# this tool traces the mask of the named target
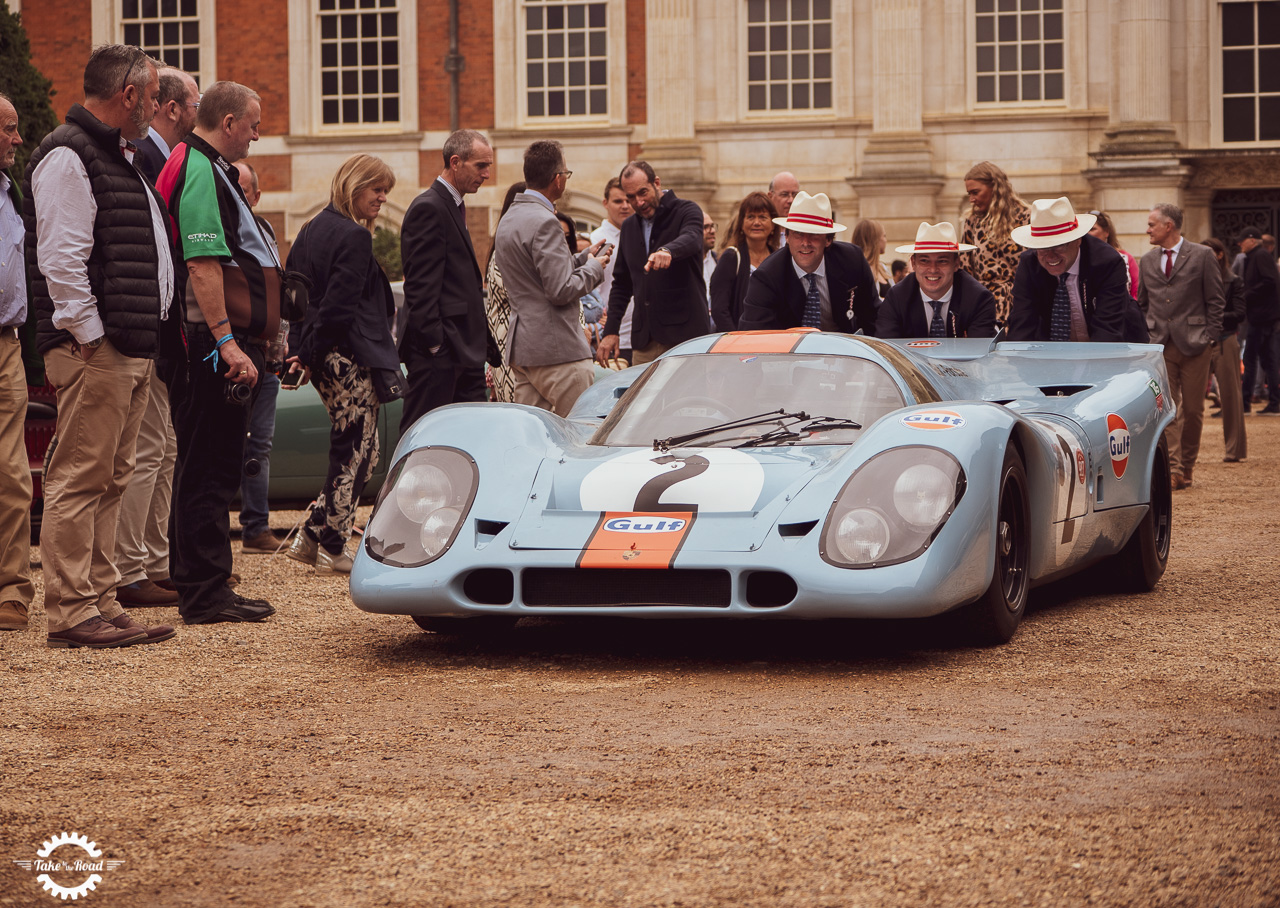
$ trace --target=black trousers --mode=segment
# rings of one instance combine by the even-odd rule
[[[438,355],[411,353],[405,362],[408,380],[399,433],[404,434],[415,421],[432,409],[452,403],[473,402],[484,402],[486,398],[484,366],[460,366],[449,351],[442,349]]]
[[[225,364],[216,373],[205,357],[215,348],[214,338],[204,326],[189,326],[187,379],[170,398],[177,444],[177,459],[174,474],[170,534],[172,578],[180,596],[179,613],[188,623],[205,620],[233,603],[235,594],[227,584],[234,564],[230,539],[230,505],[240,484],[247,425],[253,399],[243,406],[226,401]],[[264,351],[237,334],[237,343],[261,374],[264,369]]]

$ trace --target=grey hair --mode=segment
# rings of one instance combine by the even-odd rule
[[[203,92],[197,114],[197,125],[204,129],[210,130],[217,129],[222,120],[229,114],[240,120],[248,116],[250,101],[261,101],[260,95],[246,86],[232,81],[218,81]]]
[[[446,140],[442,149],[443,164],[446,169],[450,166],[451,159],[456,155],[463,163],[472,159],[475,143],[479,142],[486,147],[492,147],[488,139],[478,131],[470,129],[459,129],[452,133]]]
[[[100,46],[94,49],[84,70],[83,85],[84,96],[88,99],[106,101],[121,93],[127,85],[133,85],[141,94],[150,81],[153,69],[157,69],[159,64],[138,47],[130,45],[111,44]]]
[[[1180,207],[1172,203],[1162,202],[1153,206],[1151,210],[1159,212],[1163,219],[1171,222],[1180,232],[1183,225],[1183,212]]]

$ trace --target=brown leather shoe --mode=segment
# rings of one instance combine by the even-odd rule
[[[99,648],[108,648],[125,646],[144,641],[147,635],[141,628],[118,628],[99,615],[97,615],[69,629],[48,634],[47,643],[48,648],[71,648],[76,647]]]
[[[162,589],[172,592],[176,592],[176,587],[168,576],[163,578],[149,578],[154,584]]]
[[[124,607],[154,607],[177,606],[180,598],[176,592],[165,590],[149,579],[145,579],[117,587],[116,592],[116,600]]]
[[[1191,483],[1181,474],[1173,473],[1175,474],[1171,474],[1171,490],[1176,491],[1184,490],[1190,487]]]
[[[28,606],[17,600],[10,600],[0,603],[0,630],[25,630],[28,625]]]
[[[146,634],[145,639],[137,641],[138,645],[158,642],[172,638],[176,633],[176,629],[172,626],[165,625],[145,626],[134,620],[126,611],[113,619],[109,619],[109,623],[120,629],[141,630]]]
[[[272,532],[268,530],[254,536],[242,538],[242,552],[250,554],[275,554],[285,548],[285,543]]]

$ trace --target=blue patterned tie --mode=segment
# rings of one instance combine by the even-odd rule
[[[1071,303],[1067,286],[1068,274],[1064,273],[1058,277],[1058,285],[1054,295],[1049,340],[1055,342],[1064,342],[1070,340],[1071,328]]]
[[[934,338],[946,338],[946,333],[945,324],[941,312],[943,301],[930,301],[933,311],[929,329],[929,337]]]
[[[801,327],[821,328],[821,306],[820,295],[816,284],[817,276],[811,273],[806,275],[809,285]]]

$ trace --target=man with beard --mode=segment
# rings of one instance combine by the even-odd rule
[[[94,51],[84,71],[84,104],[71,105],[64,124],[48,135],[29,161],[24,184],[27,263],[38,320],[37,337],[49,380],[57,389],[59,439],[46,472],[42,546],[49,647],[108,647],[155,642],[174,636],[172,626],[145,628],[133,621],[117,601],[116,532],[121,496],[133,477],[136,438],[148,398],[151,367],[170,317],[174,278],[165,209],[157,193],[132,164],[133,141],[144,136],[157,109],[158,79],[156,63],[137,47],[106,45]]]
[[[159,111],[151,124],[149,134],[137,142],[138,154],[135,159],[138,169],[154,184],[173,149],[187,137],[195,123],[200,97],[199,89],[192,76],[174,67],[162,67],[159,72]]]

